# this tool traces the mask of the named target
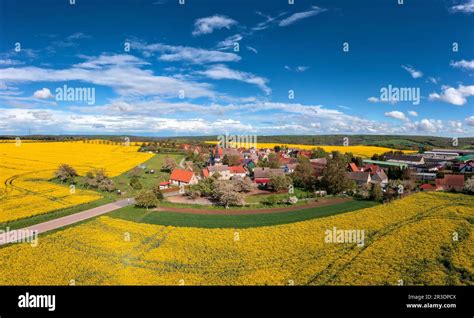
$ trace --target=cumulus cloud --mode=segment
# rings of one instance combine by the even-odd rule
[[[71,68],[63,69],[55,69],[35,67],[32,66],[19,68],[4,68],[0,74],[0,82],[9,83],[50,82],[56,82],[79,81],[91,84],[110,87],[120,95],[131,96],[160,96],[166,98],[176,98],[180,90],[184,90],[186,98],[192,98],[207,97],[212,98],[216,96],[210,84],[200,82],[200,83],[195,82],[182,78],[155,75],[151,70],[142,69],[135,59],[127,62],[122,58],[108,56],[106,61],[101,57],[87,59],[84,66],[79,64]],[[107,63],[114,59],[121,60],[119,65]]]
[[[279,26],[284,27],[288,26],[296,22],[316,15],[322,12],[326,11],[327,10],[316,6],[313,6],[310,10],[302,12],[295,13],[279,22]]]
[[[271,89],[267,85],[268,80],[265,78],[257,76],[253,74],[241,71],[231,69],[224,65],[216,65],[207,69],[197,73],[208,77],[212,79],[218,80],[222,79],[235,80],[258,86],[267,95],[271,93]]]
[[[418,116],[418,113],[415,111],[410,111],[407,113],[411,116],[416,117]]]
[[[402,65],[401,67],[407,71],[412,77],[413,78],[421,78],[423,75],[424,74],[420,71],[415,70],[412,66],[408,65]]]
[[[455,12],[466,13],[473,13],[474,11],[474,0],[470,0],[468,1],[451,7],[451,11],[457,13]]]
[[[197,19],[194,24],[195,29],[192,33],[193,36],[198,36],[206,34],[214,33],[214,30],[218,30],[223,28],[230,29],[232,26],[237,24],[237,21],[223,15],[216,15],[198,19]]]
[[[385,112],[385,116],[400,120],[405,121],[409,120],[408,119],[404,113],[399,111],[392,111],[390,112]]]
[[[456,68],[459,68],[469,70],[474,70],[474,60],[469,61],[462,59],[464,60],[454,62],[453,60],[450,64],[450,65]]]
[[[443,91],[441,94],[435,93],[431,93],[428,98],[433,101],[441,101],[449,103],[455,105],[460,106],[464,105],[467,101],[467,97],[474,95],[474,85],[467,86],[459,85],[458,88],[449,87],[445,86],[443,87]]]
[[[46,99],[53,98],[53,96],[48,88],[43,88],[43,89],[35,91],[33,96],[36,98],[42,99]]]

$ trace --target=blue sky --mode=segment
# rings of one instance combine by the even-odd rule
[[[407,134],[453,136],[474,136],[474,0],[404,0],[352,1],[315,1],[297,0],[291,5],[286,0],[262,1],[237,0],[219,1],[187,0],[181,5],[178,0],[103,1],[77,0],[73,6],[66,0],[22,1],[0,0],[0,134],[120,134],[165,136],[237,133],[244,134]],[[71,89],[94,89],[94,100],[61,100],[57,94],[65,87]],[[382,91],[390,86],[394,89],[405,89],[413,95],[385,100]]]

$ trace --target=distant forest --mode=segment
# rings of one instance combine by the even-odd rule
[[[314,145],[341,145],[345,137],[349,137],[349,145],[359,145],[376,146],[403,149],[418,149],[422,148],[426,149],[435,148],[453,148],[453,139],[448,137],[420,136],[386,135],[276,135],[274,136],[257,136],[257,141],[261,143],[301,144]],[[182,143],[197,143],[205,141],[218,141],[217,136],[197,136],[163,137],[133,136],[102,135],[30,135],[26,136],[19,136],[23,139],[57,141],[66,141],[90,139],[100,139],[116,141],[123,141],[126,137],[132,142],[168,141],[179,144]],[[474,137],[458,138],[458,144],[461,149],[474,149]],[[0,136],[0,139],[15,139],[17,136]]]

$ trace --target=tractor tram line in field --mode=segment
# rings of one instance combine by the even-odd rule
[[[408,219],[395,223],[393,223],[382,229],[374,232],[367,241],[368,241],[363,247],[359,247],[355,244],[346,248],[346,252],[342,254],[328,265],[325,269],[317,274],[307,282],[308,285],[317,283],[319,285],[324,285],[329,284],[338,277],[338,274],[348,269],[355,260],[370,247],[379,240],[388,236],[395,231],[403,227],[426,219],[430,216],[448,207],[457,206],[462,206],[471,207],[467,204],[457,203],[448,203],[430,209],[417,214]],[[353,252],[356,255],[341,264],[337,264],[339,260],[344,259]],[[328,275],[330,277],[323,278]]]

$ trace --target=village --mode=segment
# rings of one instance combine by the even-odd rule
[[[163,192],[175,193],[179,188],[179,195],[188,197],[193,202],[200,197],[208,197],[225,206],[243,204],[243,199],[237,194],[259,191],[269,193],[280,193],[284,192],[288,194],[285,200],[269,200],[268,204],[295,203],[299,199],[294,194],[297,188],[310,197],[318,197],[330,195],[349,196],[359,199],[387,202],[420,191],[444,191],[473,193],[474,150],[448,149],[434,149],[420,153],[404,153],[400,151],[393,151],[367,159],[355,156],[350,153],[327,152],[317,146],[312,150],[276,146],[272,149],[268,148],[224,148],[216,145],[208,148],[198,145],[182,144],[183,149],[188,153],[182,165],[171,164],[169,180],[160,183],[159,187]],[[219,193],[217,188],[225,188],[225,193]],[[227,198],[220,202],[219,197]]]

